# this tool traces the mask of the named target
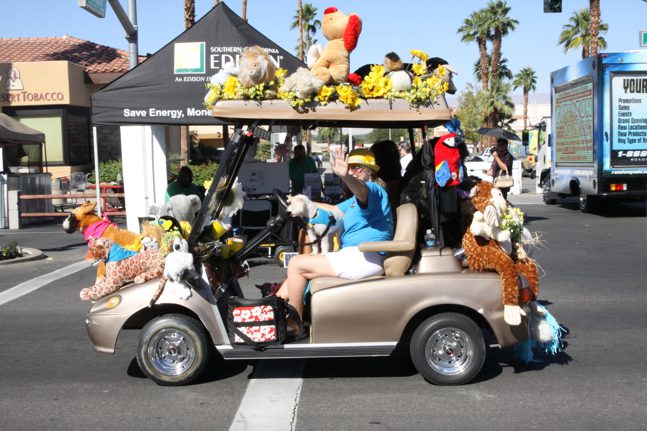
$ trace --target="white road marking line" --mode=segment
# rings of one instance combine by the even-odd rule
[[[0,293],[0,306],[11,301],[28,294],[54,281],[82,270],[91,266],[91,262],[81,261],[36,278],[27,281],[19,284],[7,290]]]
[[[263,360],[258,362],[234,419],[229,429],[230,431],[279,430],[296,430],[298,403],[302,385],[302,379],[304,360]]]

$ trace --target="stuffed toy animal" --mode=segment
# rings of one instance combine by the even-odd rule
[[[80,296],[81,300],[91,300],[95,301],[117,290],[126,282],[131,280],[137,283],[142,283],[153,278],[162,276],[164,268],[164,259],[159,250],[155,249],[146,250],[132,255],[109,239],[103,238],[91,238],[89,244],[88,259],[100,260],[106,262],[106,271],[105,278],[90,288],[81,289]]]
[[[325,10],[321,27],[324,35],[328,40],[328,42],[323,49],[321,55],[314,63],[311,68],[313,74],[325,84],[346,82],[348,78],[350,64],[349,53],[355,49],[361,31],[362,25],[360,17],[356,14],[347,15],[333,7],[330,7]]]
[[[223,85],[227,79],[231,76],[238,76],[240,70],[238,66],[233,61],[229,61],[224,63],[220,70],[210,78],[210,84],[215,85]]]
[[[275,65],[265,50],[259,46],[255,45],[243,49],[241,54],[238,78],[241,84],[245,89],[261,83],[269,83],[274,79],[276,70]]]
[[[410,89],[412,85],[412,74],[408,71],[404,69],[403,63],[398,55],[394,51],[386,54],[383,63],[385,76],[391,79],[393,91],[406,91]]]
[[[156,217],[168,216],[172,217],[178,221],[188,221],[190,224],[194,219],[196,214],[200,209],[202,204],[200,198],[196,195],[187,195],[180,194],[169,197],[169,201],[161,205],[157,204],[152,204],[149,208],[149,213]]]
[[[303,218],[308,223],[307,232],[309,239],[312,244],[312,254],[325,254],[332,250],[333,242],[332,237],[336,234],[340,234],[343,230],[343,214],[340,210],[329,211],[319,208],[305,195],[294,195],[289,201],[288,211],[294,216]]]
[[[189,251],[188,244],[186,240],[180,237],[174,237],[173,241],[172,250],[166,257],[163,274],[157,289],[150,302],[149,307],[153,305],[159,298],[168,284],[180,290],[179,298],[185,300],[192,296],[190,287],[183,283],[182,279],[191,274],[196,275],[194,267],[193,255]]]
[[[88,201],[73,210],[63,223],[63,227],[64,231],[71,234],[76,231],[83,233],[87,243],[91,237],[96,238],[103,237],[111,240],[125,249],[137,252],[142,249],[142,235],[124,229],[120,229],[117,225],[104,218],[99,217],[95,211],[96,203]],[[97,268],[96,282],[99,282],[105,276],[105,266],[103,262],[100,262]],[[162,232],[161,228],[152,227],[150,235],[157,229],[156,236],[161,236]]]
[[[501,216],[509,206],[501,193],[491,182],[481,181],[470,192],[471,199],[475,209],[483,215],[478,217],[481,223],[486,223],[491,229],[476,229],[480,234],[487,230],[485,238],[476,234],[469,228],[463,237],[462,243],[470,270],[475,271],[493,270],[497,272],[502,280],[504,312],[504,320],[510,325],[519,325],[521,321],[521,316],[526,314],[519,305],[519,294],[518,275],[522,274],[526,278],[534,300],[538,298],[538,269],[533,260],[527,257],[521,258],[514,257],[505,252],[495,237],[501,233],[493,229],[499,227]]]
[[[279,88],[281,92],[294,92],[298,98],[304,99],[311,96],[318,94],[325,83],[316,77],[308,68],[298,68],[296,72],[286,78],[283,85]]]
[[[454,68],[445,60],[441,58],[437,57],[433,57],[426,60],[426,65],[428,72],[435,75],[441,80],[441,84],[447,82],[448,86],[447,93],[452,95],[456,93],[457,90],[454,84],[452,79],[454,74],[458,74]],[[441,64],[445,70],[445,74],[441,75],[438,72],[438,68]]]

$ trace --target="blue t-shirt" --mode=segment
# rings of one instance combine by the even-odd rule
[[[368,203],[366,208],[362,209],[354,196],[336,206],[344,213],[343,223],[344,227],[344,231],[341,237],[341,247],[356,246],[363,242],[391,240],[393,236],[394,223],[388,198],[386,191],[378,184],[371,182],[367,182],[368,192]]]

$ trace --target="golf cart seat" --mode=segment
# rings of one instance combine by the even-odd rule
[[[412,259],[416,249],[416,236],[418,224],[418,218],[417,209],[414,204],[408,203],[399,206],[397,209],[397,223],[393,240],[389,241],[367,242],[360,244],[359,249],[364,252],[388,252],[388,255],[384,261],[384,266],[385,276],[376,276],[368,277],[361,280],[370,280],[391,277],[401,276],[405,274],[412,264]],[[351,280],[335,277],[319,277],[310,281],[310,291],[313,295],[317,292],[328,288],[340,285],[357,282],[357,280]]]

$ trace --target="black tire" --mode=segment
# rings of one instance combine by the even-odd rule
[[[483,366],[485,359],[485,344],[482,331],[474,321],[465,315],[456,313],[442,313],[427,319],[414,331],[410,346],[410,354],[415,367],[422,376],[432,384],[441,385],[459,385],[468,383],[479,373]]]
[[[148,322],[142,330],[137,348],[137,361],[142,372],[157,384],[165,386],[178,386],[188,384],[199,376],[210,359],[212,349],[209,336],[201,323],[190,317],[178,314],[168,314],[156,318]]]
[[[578,201],[578,206],[581,212],[585,213],[589,213],[594,212],[597,208],[597,196],[585,195],[580,195]]]
[[[552,194],[550,190],[549,182],[548,178],[544,180],[542,187],[542,198],[544,203],[548,205],[552,205],[556,204],[557,200]]]
[[[278,266],[283,267],[284,261],[284,254],[287,253],[294,252],[294,248],[291,246],[280,246],[275,249],[274,256],[274,258]]]

